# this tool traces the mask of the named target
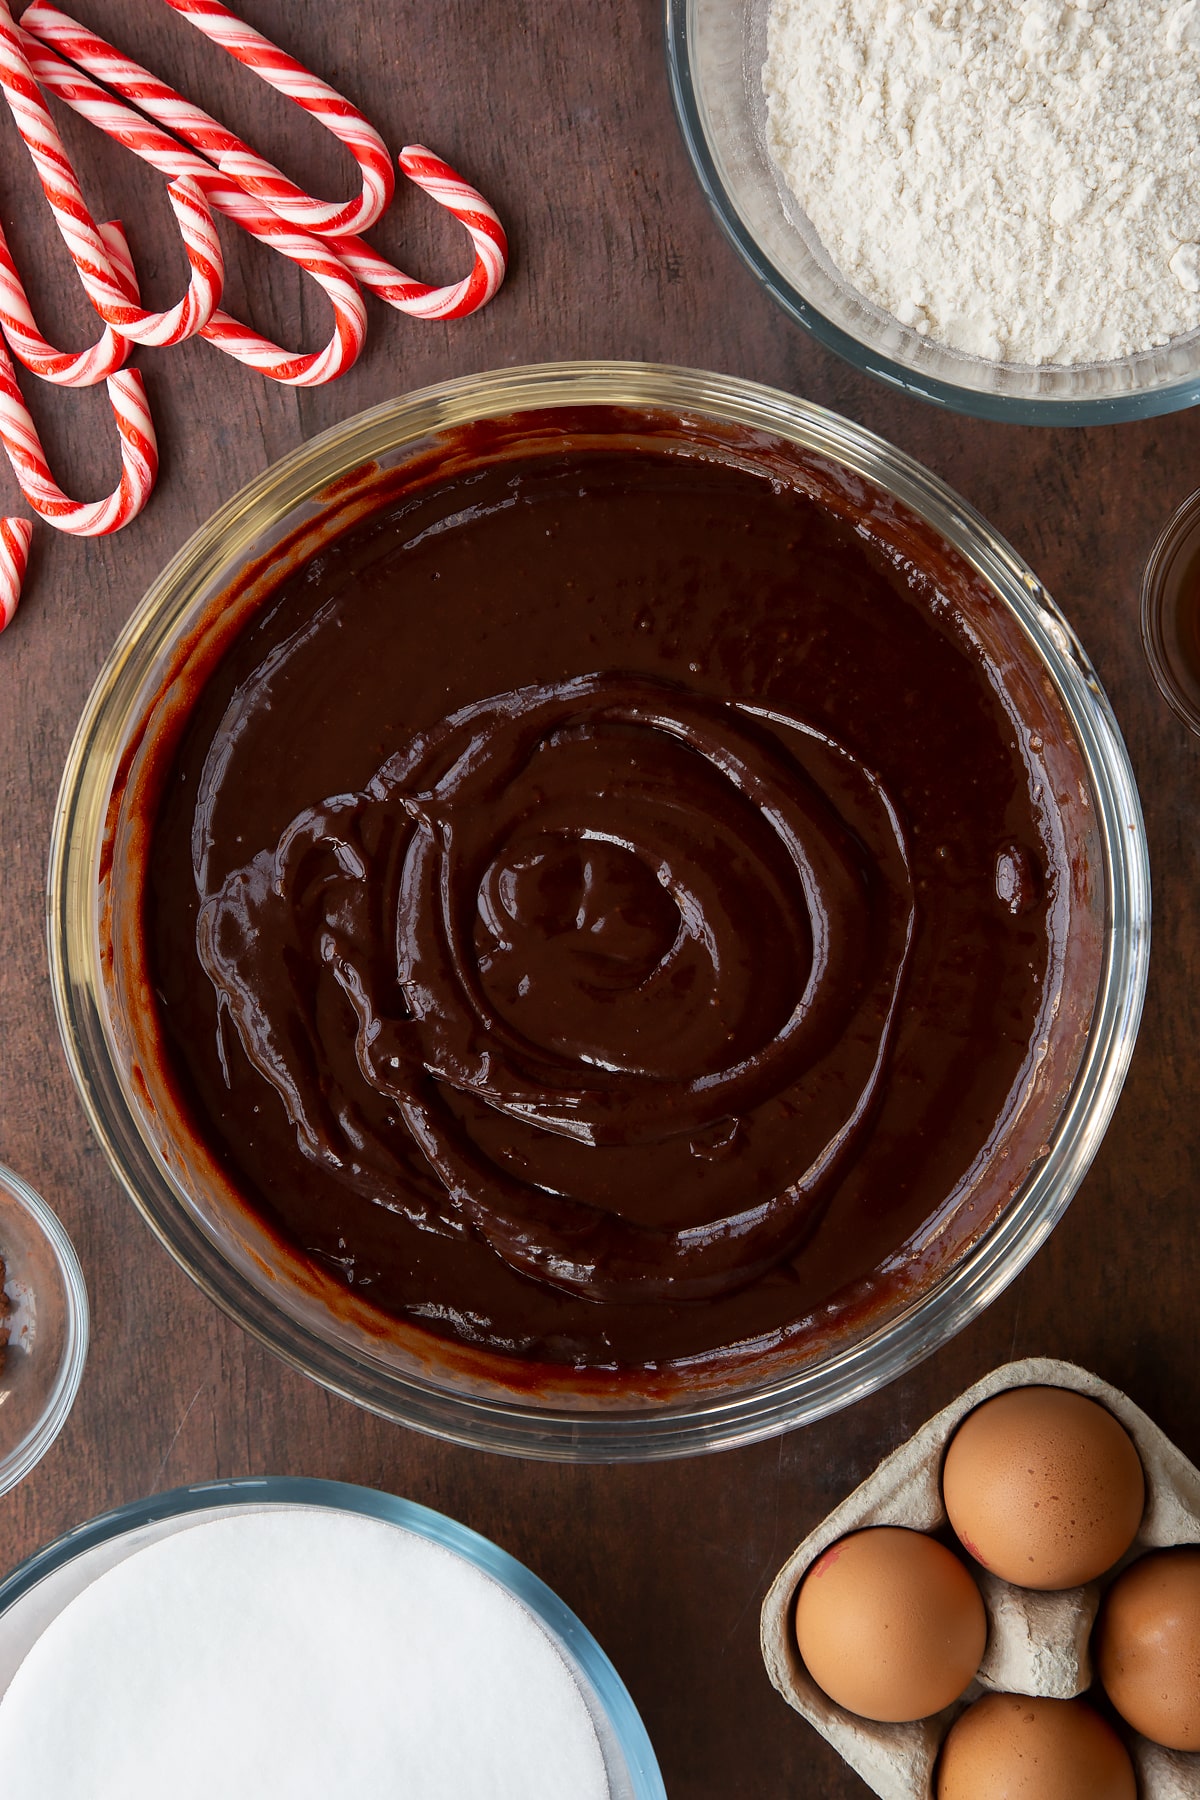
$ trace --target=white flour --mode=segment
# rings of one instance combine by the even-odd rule
[[[991,360],[1031,364],[1101,361],[1151,349],[1200,326],[1200,0],[771,0],[764,84],[770,152],[841,274],[859,292],[930,339]]]

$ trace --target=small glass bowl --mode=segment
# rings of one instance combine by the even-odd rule
[[[585,1626],[533,1572],[488,1539],[438,1512],[389,1494],[344,1483],[307,1478],[265,1477],[212,1482],[178,1489],[118,1508],[71,1530],[18,1566],[0,1585],[0,1698],[35,1641],[65,1607],[100,1575],[151,1543],[232,1511],[259,1512],[275,1507],[316,1508],[377,1519],[435,1543],[489,1576],[529,1612],[555,1644],[575,1680],[595,1727],[613,1800],[666,1800],[665,1788],[645,1726],[613,1664]]]
[[[771,296],[798,323],[857,368],[919,397],[974,416],[1028,424],[1085,425],[1152,416],[1190,407],[1200,400],[1200,331],[1136,356],[1085,365],[1032,367],[991,362],[931,342],[860,295],[838,274],[808,219],[775,170],[766,145],[766,102],[760,77],[766,57],[769,0],[665,0],[668,69],[676,114],[700,183],[726,235]]]
[[[1166,525],[1148,560],[1141,589],[1141,630],[1144,650],[1158,687],[1173,710],[1193,732],[1200,736],[1200,491],[1196,491],[1177,510]]]
[[[85,1282],[75,1251],[60,1222],[39,1195],[12,1171],[0,1165],[0,1252],[5,1264],[4,1292],[9,1304],[8,1342],[0,1372],[0,1494],[6,1493],[28,1474],[56,1439],[73,1405],[82,1376],[89,1340],[89,1313]]]
[[[125,1189],[170,1253],[209,1296],[291,1365],[357,1403],[419,1430],[483,1449],[569,1462],[659,1460],[751,1442],[845,1407],[896,1377],[949,1339],[1003,1290],[1049,1235],[1079,1186],[1103,1137],[1132,1053],[1145,990],[1149,947],[1149,874],[1140,804],[1122,737],[1087,657],[1032,571],[965,501],[918,464],[857,425],[793,396],[719,374],[633,363],[564,363],[475,374],[388,402],[324,433],[263,474],[201,528],[159,577],[119,638],[85,708],[64,772],[52,837],[48,895],[51,976],[66,1055],[95,1133]],[[356,482],[419,461],[456,429],[485,420],[535,419],[537,434],[552,432],[555,409],[610,408],[625,433],[640,414],[668,415],[704,443],[790,443],[925,520],[985,585],[1031,679],[1035,710],[1049,702],[1071,753],[1072,778],[1088,788],[1088,842],[1072,863],[1082,893],[1075,942],[1086,946],[1086,975],[1045,1046],[1057,1058],[1086,1031],[1067,1074],[1038,1081],[1038,1149],[996,1194],[963,1203],[889,1258],[888,1268],[911,1264],[915,1283],[803,1358],[764,1356],[707,1379],[692,1371],[667,1391],[636,1383],[614,1394],[566,1366],[533,1382],[519,1360],[502,1376],[460,1348],[354,1307],[340,1288],[334,1309],[315,1266],[282,1249],[260,1222],[236,1213],[172,1127],[170,1094],[151,1095],[135,1049],[141,1017],[137,976],[123,995],[113,974],[140,913],[121,887],[142,838],[136,805],[137,757],[162,720],[176,721],[181,667],[231,623],[225,605],[231,582],[254,569],[254,593],[268,589],[271,563],[328,534],[330,518],[355,505]]]

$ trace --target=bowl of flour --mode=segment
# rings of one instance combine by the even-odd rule
[[[727,235],[781,306],[826,344],[877,377],[958,411],[1031,423],[1086,423],[1150,415],[1193,405],[1200,391],[1200,0],[711,0],[667,0],[668,54],[676,109],[697,173]]]

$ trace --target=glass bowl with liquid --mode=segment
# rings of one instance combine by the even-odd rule
[[[1035,575],[968,504],[910,459],[856,425],[791,396],[722,375],[641,364],[573,363],[478,374],[387,403],[324,434],[264,474],[203,527],[156,582],[118,641],[81,720],[62,785],[52,844],[49,905],[53,981],[63,1042],[91,1124],[127,1193],[173,1256],[212,1299],[293,1366],[357,1403],[419,1430],[491,1450],[568,1461],[655,1460],[750,1442],[849,1405],[934,1351],[996,1297],[1038,1249],[1074,1195],[1099,1145],[1132,1052],[1144,992],[1149,942],[1149,879],[1139,801],[1121,736],[1088,659]],[[1010,694],[1041,754],[1067,758],[1053,792],[1087,795],[1067,827],[1063,882],[1074,974],[1031,1045],[1040,1073],[1026,1084],[1006,1156],[990,1144],[920,1225],[897,1230],[874,1277],[800,1322],[803,1341],[757,1335],[716,1359],[697,1357],[669,1370],[490,1355],[380,1311],[231,1200],[211,1153],[202,1156],[156,1072],[153,990],[141,971],[139,859],[146,841],[136,770],[184,717],[193,657],[212,668],[212,637],[242,629],[228,604],[232,583],[251,614],[299,543],[321,543],[366,483],[403,481],[445,454],[455,463],[493,432],[557,457],[563,440],[577,441],[582,408],[591,433],[637,457],[665,432],[674,468],[725,460],[774,484],[813,483],[879,529],[912,531],[949,584],[973,595],[980,627],[1000,632]],[[888,704],[903,707],[907,686],[889,682],[884,662],[875,677]],[[858,1233],[839,1227],[837,1256],[860,1256]],[[771,1291],[791,1306],[793,1273]],[[855,640],[872,656],[875,634]]]
[[[84,1277],[68,1234],[44,1200],[19,1175],[0,1165],[0,1254],[4,1268],[4,1343],[0,1355],[0,1495],[20,1483],[46,1453],[65,1424],[81,1383],[89,1341],[89,1309]]]
[[[1141,597],[1141,626],[1143,646],[1155,680],[1168,704],[1190,729],[1200,736],[1200,491],[1195,492],[1173,514],[1150,555],[1143,579]]]

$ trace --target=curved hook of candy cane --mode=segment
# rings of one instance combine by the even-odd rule
[[[100,339],[89,349],[76,353],[55,350],[39,332],[22,282],[3,231],[0,227],[0,327],[14,356],[32,373],[56,385],[71,387],[94,386],[124,366],[132,349],[131,341],[119,335],[107,324]],[[98,226],[116,273],[131,273],[127,244],[122,229],[113,222]],[[111,241],[108,234],[115,230],[118,240]]]
[[[271,86],[305,110],[349,150],[360,170],[361,195],[347,203],[323,203],[294,185],[273,165],[226,132],[226,144],[196,144],[215,159],[220,171],[288,222],[321,236],[351,234],[365,230],[383,214],[393,197],[395,178],[388,149],[379,133],[349,101],[216,0],[166,0],[173,10]],[[38,8],[34,7],[35,20],[27,26],[36,36]]]
[[[322,287],[334,310],[334,331],[328,344],[319,351],[298,354],[284,349],[221,310],[216,311],[201,335],[228,355],[282,384],[302,387],[319,385],[341,375],[360,354],[366,335],[366,311],[357,284],[327,243],[282,221],[144,115],[123,103],[79,71],[101,69],[117,92],[139,96],[149,111],[148,94],[159,86],[148,73],[55,8],[40,3],[36,9],[38,28],[52,34],[54,48],[25,33],[24,47],[37,82],[58,99],[167,176],[191,175],[216,209],[261,242],[303,268]],[[56,52],[69,50],[74,66]]]
[[[326,243],[259,212],[257,224],[245,227],[256,239],[281,253],[315,279],[334,308],[334,331],[329,343],[320,351],[296,354],[278,346],[218,308],[201,333],[202,338],[241,363],[284,385],[312,388],[337,378],[357,360],[365,343],[367,320],[363,297],[352,275]],[[231,219],[237,217],[232,200],[220,203]],[[241,190],[230,185],[233,194],[248,200]]]
[[[166,194],[176,218],[191,271],[188,288],[175,307],[164,313],[147,312],[123,290],[125,285],[108,260],[109,296],[102,305],[81,268],[81,278],[101,316],[119,332],[141,346],[168,347],[201,333],[216,312],[224,281],[224,260],[213,214],[200,181],[184,176],[169,183]],[[114,283],[121,296],[113,300],[110,289]]]
[[[4,630],[11,621],[17,609],[24,581],[33,534],[33,521],[15,517],[0,517],[0,631]]]
[[[156,438],[140,373],[129,368],[108,378],[107,388],[120,438],[121,476],[118,488],[105,499],[91,503],[74,502],[54,483],[37,430],[21,395],[10,358],[0,344],[0,438],[26,500],[36,513],[57,529],[81,536],[100,536],[121,528],[142,510],[154,486],[158,465]]]
[[[25,49],[26,35],[15,26],[4,0],[0,0],[0,83],[21,136],[26,145],[61,234],[90,300],[107,324],[137,344],[170,345],[198,333],[210,319],[220,297],[224,272],[222,255],[212,215],[202,192],[194,183],[173,183],[168,192],[191,268],[188,289],[179,304],[167,313],[149,312],[132,304],[112,269],[104,241],[88,209],[75,172],[34,78]]]
[[[127,237],[122,222],[114,220],[99,224],[98,229],[103,240],[116,278],[129,299],[135,302],[140,301],[139,285]]]
[[[447,164],[423,146],[415,145],[403,149],[397,161],[404,174],[461,222],[471,238],[476,256],[470,275],[453,285],[436,287],[405,276],[358,237],[341,237],[329,240],[344,265],[370,292],[400,311],[425,319],[451,319],[465,316],[484,306],[495,294],[506,274],[508,244],[504,228],[491,206]]]
[[[21,17],[21,28],[44,44],[87,67],[92,75],[139,106],[145,113],[210,160],[231,180],[281,219],[320,235],[364,230],[379,217],[393,198],[395,180],[390,157],[382,138],[354,108],[280,52],[272,52],[299,73],[286,92],[327,125],[352,150],[362,175],[363,191],[359,199],[345,204],[321,202],[308,195],[222,124],[150,72],[137,67],[44,0],[37,0]],[[243,39],[266,45],[258,33],[234,20]],[[74,53],[86,44],[86,64]]]

